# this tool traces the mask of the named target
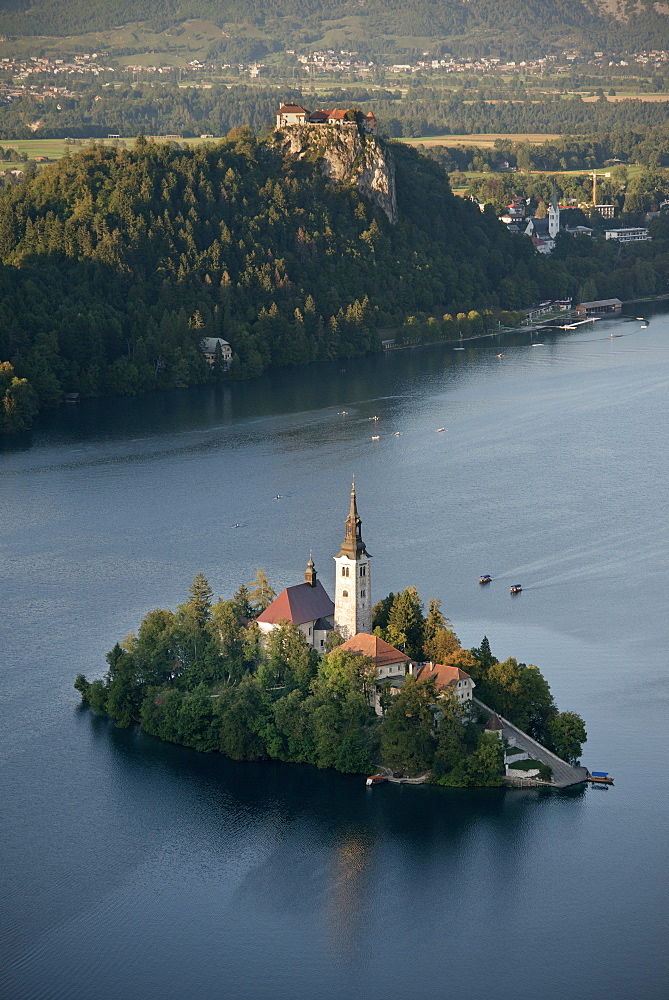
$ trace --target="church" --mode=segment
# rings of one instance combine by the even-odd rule
[[[345,641],[352,638],[358,633],[372,633],[371,557],[362,538],[362,523],[357,508],[356,492],[354,483],[351,490],[349,512],[345,522],[344,539],[335,560],[335,595],[334,604],[319,579],[311,555],[304,576],[304,582],[284,589],[256,619],[261,632],[266,635],[286,620],[298,626],[309,644],[320,653],[324,653],[328,634],[335,628]]]

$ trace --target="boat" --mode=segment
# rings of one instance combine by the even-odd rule
[[[504,356],[505,355],[501,353],[496,355],[497,358],[503,358]]]
[[[378,773],[367,777],[366,782],[366,786],[373,786],[381,784],[386,782],[389,780],[385,774]]]
[[[372,435],[372,441],[377,441],[381,438],[380,437],[379,435]]]
[[[452,349],[456,351],[463,351],[466,349],[462,347],[456,347]]]
[[[482,575],[479,579],[479,584],[489,584],[492,580],[491,576],[486,574],[487,575]]]
[[[510,589],[510,594],[512,595],[521,593],[523,589],[521,585],[513,585]]]
[[[591,772],[588,776],[586,780],[594,783],[605,784],[613,784],[613,779],[609,776],[608,772]]]
[[[441,433],[439,432],[443,432],[446,430],[445,427],[441,427],[436,429],[436,432]]]
[[[640,328],[641,329],[647,329],[648,327],[648,323],[643,323]]]
[[[646,322],[646,319],[643,317],[636,317],[637,321],[644,322]]]

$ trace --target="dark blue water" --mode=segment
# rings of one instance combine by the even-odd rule
[[[606,322],[566,335],[479,342],[462,353],[441,347],[285,372],[248,384],[132,400],[87,402],[63,412],[23,443],[0,454],[1,525],[2,921],[0,992],[10,1000],[206,1000],[438,996],[605,1000],[666,997],[668,686],[667,624],[669,545],[667,494],[669,314],[655,314],[647,331],[631,318]],[[277,589],[300,580],[311,547],[320,577],[330,590],[352,473],[356,475],[365,542],[372,553],[375,598],[414,582],[425,600],[438,596],[465,646],[488,634],[495,655],[539,664],[560,704],[585,716],[589,735],[583,763],[615,774],[616,786],[564,792],[365,787],[359,779],[292,765],[240,764],[160,743],[82,712],[72,685],[75,674],[101,675],[104,653],[152,607],[178,604],[199,569],[225,597],[263,565]],[[525,586],[519,599],[507,594],[515,581]],[[493,574],[491,587],[478,587],[480,573]]]

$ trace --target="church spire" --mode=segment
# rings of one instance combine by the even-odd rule
[[[345,523],[345,538],[340,550],[339,556],[346,556],[351,559],[357,559],[364,555],[368,556],[362,537],[361,530],[361,519],[358,514],[355,487],[355,482],[352,482],[349,513]]]
[[[310,550],[310,555],[304,575],[305,583],[309,584],[312,587],[316,587],[317,577],[315,566],[313,559],[312,553]]]

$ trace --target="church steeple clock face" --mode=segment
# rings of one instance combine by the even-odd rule
[[[336,568],[335,591],[335,627],[346,640],[359,632],[371,634],[372,613],[370,556],[362,538],[361,519],[358,514],[355,484],[352,484],[349,513],[345,523],[345,537],[339,553],[335,558]]]

